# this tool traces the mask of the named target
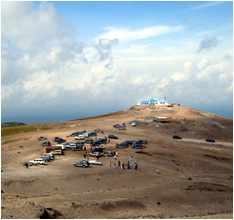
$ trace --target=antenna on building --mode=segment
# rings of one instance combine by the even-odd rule
[[[166,102],[166,96],[164,92],[164,99]]]

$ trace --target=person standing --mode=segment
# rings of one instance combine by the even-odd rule
[[[123,161],[122,166],[123,171],[125,169],[125,165]]]
[[[128,169],[132,168],[131,167],[130,163],[127,164]]]
[[[27,169],[28,167],[28,163],[26,161],[25,165]]]
[[[135,168],[137,171],[138,168],[138,164],[136,160],[135,162]]]

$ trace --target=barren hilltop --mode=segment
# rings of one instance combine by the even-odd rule
[[[44,124],[19,126],[8,128],[2,128],[1,151],[2,170],[1,175],[1,214],[3,219],[62,218],[76,219],[129,218],[144,218],[148,219],[171,218],[233,218],[233,120],[209,113],[182,106],[149,108],[135,106],[130,109],[100,116],[77,120]],[[45,136],[54,146],[53,137],[57,136],[66,139],[66,142],[76,142],[75,138],[70,136],[72,132],[84,129],[88,132],[92,132],[98,128],[104,131],[96,135],[104,139],[110,134],[118,135],[118,139],[109,139],[105,145],[104,151],[118,151],[118,157],[100,157],[99,161],[104,165],[91,165],[87,168],[74,167],[73,163],[84,159],[84,153],[91,153],[90,145],[86,144],[86,151],[74,151],[70,149],[64,150],[64,155],[56,155],[54,160],[43,165],[24,167],[25,163],[36,158],[40,158],[47,148],[41,146],[41,141],[36,140],[40,136]],[[133,149],[130,145],[126,148],[116,148],[115,144],[130,140],[138,140],[146,139],[148,144],[143,144],[144,149]],[[127,163],[132,155],[131,169],[121,169],[116,161]],[[126,123],[126,130],[117,130],[113,125]],[[213,138],[216,142],[206,142],[205,138]],[[172,135],[179,135],[183,139],[173,139]],[[138,170],[134,169],[135,160],[138,164]],[[136,122],[136,127],[131,126],[131,122]]]

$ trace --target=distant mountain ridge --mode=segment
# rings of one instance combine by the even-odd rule
[[[1,123],[1,128],[8,127],[12,127],[26,125],[26,124],[19,122],[4,122],[6,123]]]

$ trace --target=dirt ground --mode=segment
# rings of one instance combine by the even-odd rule
[[[1,138],[2,143],[7,140],[20,139],[16,142],[1,145],[1,164],[2,168],[1,177],[1,218],[6,219],[60,218],[73,219],[122,219],[129,218],[133,219],[186,218],[233,219],[233,120],[210,113],[206,113],[186,107],[176,106],[172,108],[146,108],[134,107],[130,109],[100,117],[64,122],[51,123],[52,129],[14,135]],[[74,142],[74,137],[68,137],[72,132],[84,129],[89,133],[97,128],[103,129],[104,134],[98,133],[98,136],[103,137],[113,134],[119,136],[118,140],[111,139],[105,146],[106,150],[116,150],[119,154],[118,160],[126,163],[130,155],[133,157],[132,168],[122,170],[119,166],[114,167],[113,163],[118,162],[112,157],[101,157],[102,166],[92,165],[88,168],[73,167],[73,162],[84,159],[84,151],[65,150],[65,155],[56,155],[55,160],[44,166],[31,166],[27,169],[23,164],[28,161],[39,157],[45,152],[45,148],[40,146],[41,142],[37,141],[37,137],[45,136],[54,144],[51,138],[58,136]],[[123,149],[116,149],[115,144],[127,140],[135,140],[138,139],[147,139],[148,143],[143,149],[134,149],[130,147]],[[160,116],[173,118],[170,123],[152,122],[152,119]],[[127,130],[117,130],[112,126],[117,123],[127,123]],[[134,120],[148,123],[133,127],[128,123]],[[182,140],[172,140],[174,133],[183,136]],[[208,137],[216,139],[216,143],[208,143],[204,141]],[[134,169],[134,161],[138,161],[138,170]],[[191,174],[193,180],[187,180]],[[89,144],[86,152],[90,152]],[[111,167],[109,161],[113,162]]]

